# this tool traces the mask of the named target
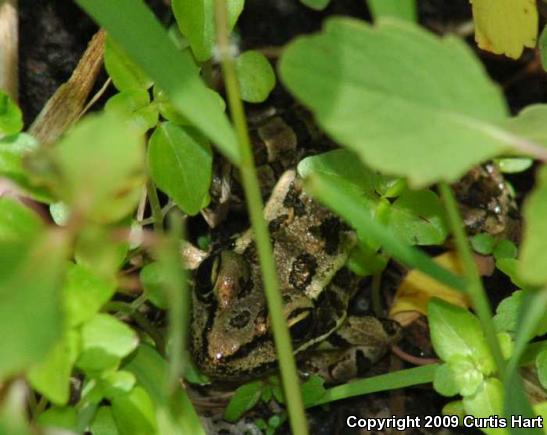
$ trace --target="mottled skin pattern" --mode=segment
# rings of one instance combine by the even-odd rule
[[[300,353],[328,337],[343,323],[354,286],[341,284],[341,280],[333,279],[343,266],[354,243],[354,234],[331,213],[304,193],[294,171],[287,171],[278,182],[265,208],[264,213],[270,228],[276,265],[284,303],[284,314],[291,330],[295,353]],[[238,239],[233,250],[221,252],[199,269],[193,302],[192,344],[195,360],[201,370],[212,378],[227,380],[239,380],[262,374],[275,366],[276,354],[267,315],[260,270],[250,229]],[[388,349],[383,331],[371,341],[372,354],[377,355]]]

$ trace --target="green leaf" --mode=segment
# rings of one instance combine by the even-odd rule
[[[130,229],[124,226],[112,228],[106,226],[96,225],[88,225],[78,234],[76,242],[74,256],[77,263],[86,267],[94,272],[98,276],[110,282],[115,276],[119,269],[123,264],[129,249],[129,244],[127,240],[121,239],[115,235],[116,231],[127,231]]]
[[[483,373],[477,369],[477,367],[469,356],[454,356],[447,363],[454,377],[453,381],[457,387],[460,394],[465,397],[475,394],[484,380]]]
[[[33,363],[42,361],[61,337],[63,326],[63,316],[59,291],[64,275],[67,250],[67,242],[61,234],[52,231],[39,236],[31,244],[27,241],[0,240],[0,313],[0,334],[2,338],[2,358],[0,358],[0,380],[23,370]]]
[[[325,380],[319,376],[312,375],[305,383],[301,385],[301,392],[303,401],[305,407],[317,402],[326,394],[326,390],[324,386]]]
[[[524,231],[519,268],[518,272],[523,279],[531,284],[540,285],[547,283],[547,251],[545,248],[545,240],[547,240],[547,210],[547,167],[542,167],[539,171],[536,178],[536,186],[534,190],[527,198],[523,207],[524,221]]]
[[[141,89],[134,89],[121,92],[111,97],[107,102],[105,106],[105,111],[119,114],[127,118],[138,131],[144,133],[158,124],[159,112],[157,106],[150,104],[150,97],[148,91]]]
[[[276,80],[275,74],[271,65],[266,57],[262,53],[252,50],[243,53],[236,58],[235,65],[237,75],[239,83],[241,97],[244,101],[252,103],[259,103],[265,101],[275,86]]]
[[[138,338],[135,332],[124,323],[112,316],[105,314],[98,314],[89,321],[84,324],[81,331],[82,339],[82,352],[77,361],[77,366],[88,372],[94,372],[106,370],[117,366],[122,358],[130,354],[138,346]]]
[[[39,415],[37,421],[37,425],[43,428],[58,429],[64,429],[71,432],[76,430],[77,426],[77,412],[75,407],[51,407]]]
[[[123,368],[135,374],[139,384],[145,389],[154,403],[159,408],[163,408],[170,407],[173,413],[172,418],[177,422],[177,427],[181,429],[183,434],[189,433],[199,435],[206,434],[184,388],[179,388],[168,402],[167,390],[167,383],[169,367],[167,361],[162,358],[155,349],[150,346],[142,343]]]
[[[464,397],[463,402],[466,413],[478,418],[487,418],[495,415],[499,416],[503,415],[503,387],[501,382],[496,378],[488,378],[481,386],[475,395]],[[484,431],[489,434],[507,434],[506,429],[498,428],[488,428]]]
[[[496,165],[502,173],[517,173],[522,172],[530,168],[534,163],[533,159],[525,157],[508,157],[506,158],[501,158],[495,159]]]
[[[8,241],[31,241],[41,234],[44,229],[44,225],[37,214],[17,200],[7,197],[0,197],[0,243]]]
[[[368,6],[375,21],[382,17],[391,17],[413,22],[417,22],[417,6],[415,0],[367,0]]]
[[[355,207],[361,207],[377,219],[384,223],[401,239],[410,244],[431,245],[442,243],[446,237],[447,231],[442,204],[436,194],[428,190],[414,191],[406,189],[402,191],[397,179],[380,175],[363,165],[353,153],[346,150],[335,150],[303,159],[298,166],[298,171],[301,176],[305,177],[311,174],[325,174],[336,179],[338,187],[360,196],[360,201],[355,203]],[[393,196],[397,191],[399,197],[391,204],[379,195]],[[361,239],[369,242],[366,232],[360,234]],[[384,212],[380,212],[382,208],[386,208]]]
[[[282,57],[280,66],[281,78],[292,93],[312,110],[320,126],[339,143],[355,151],[363,161],[384,172],[407,177],[413,186],[420,187],[440,180],[455,181],[472,166],[491,157],[515,144],[514,137],[497,125],[506,119],[507,111],[501,92],[488,78],[483,68],[471,51],[462,41],[451,37],[441,39],[414,25],[397,21],[383,21],[373,27],[352,19],[334,18],[328,20],[323,33],[299,38],[288,46]]]
[[[52,151],[54,161],[60,172],[57,188],[62,200],[75,212],[93,221],[104,223],[118,221],[135,209],[140,198],[144,176],[144,154],[143,139],[121,118],[115,115],[106,113],[87,117],[70,130]]]
[[[444,217],[444,210],[439,198],[434,192],[427,190],[414,191],[410,190],[406,190],[398,197],[389,209],[388,220],[388,225],[395,233],[400,238],[410,244],[417,245],[435,245],[443,243],[448,233],[447,226]]]
[[[223,111],[219,109],[217,100],[200,79],[195,65],[190,56],[184,56],[172,41],[165,30],[143,2],[131,0],[76,0],[80,5],[98,21],[127,53],[135,63],[141,67],[167,95],[176,109],[217,146],[224,155],[234,163],[239,163],[239,149],[235,133]],[[188,6],[195,2],[186,2]]]
[[[145,90],[151,87],[153,83],[146,75],[139,66],[135,64],[119,45],[108,35],[105,42],[104,61],[106,70],[116,88],[121,91],[140,89]]]
[[[224,417],[227,421],[234,422],[240,419],[243,414],[254,407],[258,402],[261,396],[264,385],[262,381],[254,381],[245,384],[237,388],[226,408],[224,412]]]
[[[520,261],[516,259],[512,258],[496,258],[496,268],[502,272],[510,278],[511,282],[520,288],[528,287],[528,284],[522,278],[519,272],[520,266]]]
[[[538,45],[540,53],[541,64],[542,64],[544,70],[547,71],[547,26],[544,26],[539,38],[538,43]]]
[[[496,242],[493,236],[488,233],[482,233],[474,236],[470,239],[471,245],[475,252],[484,255],[488,255],[492,253]]]
[[[436,370],[433,382],[433,386],[436,392],[446,397],[450,397],[454,396],[458,394],[459,390],[458,386],[455,380],[455,375],[453,371],[451,366],[447,363],[440,365],[438,369]]]
[[[142,387],[137,386],[128,394],[116,396],[112,400],[112,412],[120,435],[153,435],[157,433],[156,423],[155,408],[150,398],[146,392]]]
[[[300,0],[303,4],[312,9],[317,10],[322,10],[326,8],[329,4],[331,0]]]
[[[28,378],[33,388],[53,403],[60,406],[66,405],[70,397],[70,378],[74,364],[79,353],[80,337],[75,331],[67,331],[63,339],[56,344],[47,355],[43,361],[32,367],[28,374]]]
[[[0,138],[0,175],[13,181],[26,190],[29,195],[39,201],[46,202],[51,202],[51,197],[47,191],[34,185],[32,173],[24,166],[24,160],[25,156],[38,149],[40,144],[31,136],[25,133],[21,133],[16,135]]]
[[[147,265],[142,268],[139,275],[140,281],[145,291],[150,302],[160,309],[168,309],[168,304],[167,296],[165,293],[165,289],[166,283],[161,274],[162,269],[162,265],[156,262]]]
[[[108,302],[115,292],[116,288],[116,282],[106,280],[98,275],[91,269],[83,265],[71,264],[68,270],[66,283],[64,289],[64,301],[67,320],[68,325],[72,327],[77,326],[92,319],[98,312],[103,305]]]
[[[213,56],[216,42],[215,21],[215,0],[195,0],[191,1],[183,0],[171,0],[172,8],[180,30],[182,34],[186,36],[189,41],[193,52],[196,58],[199,62],[204,62]],[[229,32],[234,26],[243,9],[244,4],[244,0],[227,0],[228,26]]]
[[[0,138],[18,133],[23,129],[23,122],[21,110],[7,94],[0,90]]]
[[[539,380],[544,389],[547,389],[547,350],[542,350],[537,356],[535,362],[536,367]]]
[[[120,371],[108,372],[100,379],[99,384],[105,398],[111,399],[119,395],[128,394],[133,388],[135,386],[136,378],[134,374],[128,371],[118,370]]]
[[[115,421],[113,417],[111,407],[109,406],[100,406],[90,426],[91,431],[93,435],[119,435]]]
[[[464,356],[470,357],[482,373],[488,375],[494,371],[495,365],[487,345],[479,320],[467,310],[450,304],[434,297],[428,304],[428,316],[432,343],[436,353],[443,361],[450,362],[452,358]]]
[[[493,250],[493,254],[496,260],[505,259],[503,258],[513,259],[517,257],[518,253],[518,248],[514,243],[509,240],[503,239],[498,242]]]
[[[160,124],[150,139],[147,158],[150,174],[155,184],[163,191],[172,198],[183,211],[191,215],[197,214],[204,204],[212,178],[212,154],[209,144],[195,131],[178,126],[172,123],[168,122]]]
[[[355,273],[360,276],[369,276],[380,272],[385,269],[389,259],[389,257],[382,253],[362,243],[358,243],[351,252],[346,265]]]

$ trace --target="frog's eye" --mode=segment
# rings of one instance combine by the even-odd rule
[[[214,255],[205,259],[198,267],[195,278],[195,292],[197,297],[204,302],[209,302],[213,294],[213,289],[218,276],[219,264],[219,255]]]

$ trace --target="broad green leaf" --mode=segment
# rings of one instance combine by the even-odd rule
[[[112,372],[108,372],[100,379],[99,384],[102,390],[104,397],[111,399],[119,395],[128,394],[132,390],[135,385],[136,381],[135,375],[128,371],[119,370]]]
[[[144,179],[144,155],[143,138],[139,135],[125,122],[123,117],[105,113],[87,117],[68,132],[52,151],[53,160],[60,172],[57,188],[62,200],[76,212],[91,220],[103,223],[117,221],[131,212],[138,204]]]
[[[32,367],[28,374],[28,378],[33,388],[44,396],[50,401],[56,405],[61,406],[66,405],[70,397],[70,376],[79,351],[79,334],[70,329],[61,340],[50,351],[42,362]]]
[[[492,253],[495,245],[495,240],[493,236],[488,233],[482,233],[474,236],[470,239],[471,245],[475,252],[484,255],[488,255]]]
[[[238,79],[241,97],[244,101],[252,103],[259,103],[265,101],[275,86],[276,80],[275,74],[271,65],[266,57],[260,52],[251,50],[243,53],[236,58],[235,66]]]
[[[91,431],[93,435],[119,435],[115,421],[113,417],[111,407],[107,406],[101,406],[98,410],[90,426]]]
[[[464,291],[464,284],[461,278],[435,262],[422,252],[404,243],[400,240],[382,224],[373,219],[370,215],[370,209],[358,205],[363,201],[359,192],[340,187],[338,178],[323,172],[307,176],[305,180],[305,187],[314,197],[337,213],[361,233],[366,235],[367,239],[373,243],[383,247],[385,252],[410,268],[415,268],[441,283],[460,291]]]
[[[523,207],[524,221],[524,232],[518,273],[523,279],[531,284],[540,285],[547,283],[547,251],[545,248],[545,240],[547,240],[547,197],[547,167],[542,167],[538,172],[536,178],[536,186],[533,192],[527,197]]]
[[[67,406],[68,407],[51,407],[40,414],[37,420],[37,426],[44,428],[49,428],[54,433],[59,432],[54,430],[64,429],[71,432],[76,431],[77,425],[77,412],[76,408]]]
[[[488,378],[481,386],[475,395],[464,397],[463,402],[466,413],[478,418],[487,418],[491,416],[499,416],[503,415],[503,387],[501,382],[496,378]],[[485,428],[484,433],[495,435],[508,433],[506,429],[500,428]]]
[[[331,0],[300,0],[303,4],[312,9],[317,10],[322,10],[326,8],[329,4]]]
[[[142,285],[150,302],[160,309],[168,309],[168,301],[165,292],[166,284],[161,274],[162,268],[161,264],[154,262],[143,267],[140,272],[139,277]]]
[[[150,139],[147,158],[150,174],[155,184],[163,191],[172,198],[183,211],[191,215],[196,215],[203,206],[211,182],[212,172],[212,154],[209,144],[195,131],[168,122],[160,125]]]
[[[389,257],[383,253],[369,247],[362,243],[358,243],[351,252],[346,265],[355,273],[360,276],[369,276],[380,272],[384,270],[389,260]]]
[[[325,395],[326,391],[324,386],[325,380],[319,376],[312,376],[301,385],[301,390],[303,402],[305,407],[317,402]]]
[[[503,239],[498,242],[495,246],[493,250],[493,254],[496,260],[499,260],[505,258],[513,259],[517,257],[518,253],[518,248],[514,243],[509,240]]]
[[[547,350],[543,350],[543,351],[539,353],[535,361],[538,377],[539,380],[544,389],[547,389]]]
[[[23,122],[21,110],[7,94],[0,90],[0,138],[18,133],[23,129]]]
[[[433,383],[433,386],[436,392],[446,397],[452,397],[459,393],[459,389],[455,379],[455,375],[453,371],[451,366],[447,363],[438,366],[440,367],[435,371],[435,375]]]
[[[112,368],[117,366],[122,358],[130,354],[138,346],[138,338],[136,334],[129,326],[112,316],[105,314],[98,314],[82,326],[81,334],[82,336],[82,351],[77,361],[77,366],[88,372],[96,372]]]
[[[128,241],[116,235],[116,231],[125,231],[130,229],[122,226],[113,228],[97,225],[87,225],[78,235],[76,240],[74,256],[77,263],[86,267],[97,275],[108,281],[113,279],[125,260],[129,247]]]
[[[376,20],[382,17],[392,17],[413,22],[417,22],[417,9],[416,0],[367,0],[368,5],[374,20]]]
[[[414,191],[410,190],[405,190],[393,203],[389,210],[387,224],[395,233],[400,238],[410,244],[417,245],[435,245],[443,243],[448,233],[447,226],[445,222],[443,207],[439,198],[434,192],[427,190]]]
[[[441,180],[454,181],[473,165],[491,157],[515,144],[515,137],[497,125],[507,118],[507,109],[500,91],[490,80],[470,49],[461,40],[451,37],[441,39],[412,24],[389,20],[382,21],[374,27],[352,19],[335,18],[328,20],[323,33],[302,37],[289,45],[282,56],[280,66],[281,78],[292,93],[312,110],[318,122],[328,134],[340,143],[356,152],[364,162],[386,173],[407,176],[412,186],[419,187]]]
[[[453,358],[462,357],[468,357],[472,359],[479,370],[484,374],[489,375],[495,370],[495,365],[487,345],[479,320],[467,310],[450,304],[439,299],[432,299],[428,306],[428,317],[432,343],[436,353],[443,361],[450,362]]]
[[[8,241],[31,241],[41,234],[44,229],[44,225],[37,214],[17,200],[7,197],[0,197],[0,243]]]
[[[163,91],[156,86],[153,91],[154,98],[154,102],[157,106],[162,117],[169,121],[173,122],[175,124],[183,126],[191,126],[192,123],[183,115],[179,113]],[[220,109],[224,112],[226,108],[226,102],[219,93],[207,87],[207,93],[211,95],[216,101]]]
[[[480,48],[498,54],[503,54],[515,59],[521,56],[524,47],[535,47],[537,38],[538,14],[535,0],[471,0],[475,27],[475,38]]]
[[[25,133],[18,133],[20,134],[0,138],[0,176],[5,177],[15,182],[22,188],[32,197],[41,202],[51,202],[51,197],[45,189],[37,187],[33,182],[32,173],[24,166],[24,157],[32,152],[37,150],[39,146],[38,142],[31,136]]]
[[[505,158],[501,158],[495,159],[495,163],[499,170],[503,173],[517,173],[522,172],[530,168],[534,164],[533,159],[525,157],[509,157]]]
[[[454,377],[453,380],[458,389],[459,394],[465,397],[475,394],[484,380],[483,374],[479,371],[474,363],[469,356],[457,356],[450,359],[451,360],[447,363]]]
[[[512,258],[496,258],[496,268],[502,272],[510,278],[511,282],[520,288],[528,287],[528,284],[521,276],[519,272],[520,266],[520,261],[516,259]]]
[[[60,290],[64,274],[67,251],[67,243],[62,234],[51,231],[36,238],[32,243],[12,240],[0,241],[0,335],[2,339],[0,365],[0,379],[13,375],[27,368],[33,363],[42,361],[61,337],[63,326],[63,314],[61,308]]]
[[[198,61],[203,62],[207,60],[213,56],[216,42],[215,21],[215,0],[171,0],[172,8],[178,25],[181,32],[189,40],[193,53]],[[244,4],[244,0],[227,0],[228,23],[229,31],[233,28],[237,20],[243,9]]]
[[[112,400],[112,412],[120,435],[152,435],[157,434],[155,411],[155,407],[146,391],[141,387],[137,386],[128,394],[116,396]]]
[[[543,69],[547,72],[547,26],[544,26],[539,39],[538,44],[539,49],[540,53],[540,57]]]
[[[243,414],[254,407],[258,402],[261,396],[264,385],[261,380],[247,383],[237,388],[224,412],[224,417],[227,421],[234,422],[240,419]]]
[[[88,13],[100,23],[126,52],[130,57],[159,87],[165,91],[175,108],[216,145],[222,153],[234,163],[239,163],[239,150],[235,133],[223,111],[219,109],[217,100],[200,79],[195,65],[189,56],[183,55],[171,40],[166,31],[143,2],[131,0],[76,0]],[[187,2],[188,6],[194,2]]]
[[[106,103],[105,108],[105,112],[113,112],[128,118],[138,131],[144,133],[158,124],[159,112],[157,106],[150,103],[150,97],[148,91],[141,89],[135,89],[121,92],[111,97]]]
[[[118,44],[108,35],[105,42],[104,61],[106,70],[116,88],[121,91],[139,89],[146,90],[152,86],[152,82],[141,69],[138,65],[136,65]]]
[[[113,295],[116,289],[116,282],[107,280],[97,275],[95,271],[83,265],[75,264],[71,264],[67,273],[67,278],[64,289],[64,301],[67,320],[68,325],[74,327],[90,320],[97,314],[100,309]]]
[[[547,104],[534,104],[526,107],[519,112],[517,116],[508,119],[501,125],[506,129],[508,134],[512,135],[523,143],[522,152],[537,155],[545,150],[541,147],[547,147]],[[540,155],[545,159],[545,154]]]
[[[426,245],[441,244],[446,237],[447,232],[442,204],[437,196],[433,192],[426,190],[419,191],[401,190],[396,179],[385,177],[371,170],[361,163],[354,153],[341,149],[332,151],[306,158],[299,163],[298,171],[301,176],[305,177],[311,174],[325,174],[336,177],[339,187],[360,195],[362,206],[369,209],[372,216],[386,224],[397,236],[411,244]],[[395,192],[398,197],[392,204],[379,196],[394,196]],[[359,235],[364,240],[369,242],[365,231]]]

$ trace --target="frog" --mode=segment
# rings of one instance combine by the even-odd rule
[[[316,373],[334,382],[342,382],[366,369],[383,356],[400,336],[400,330],[394,322],[372,316],[348,316],[348,306],[357,288],[356,277],[344,267],[356,239],[355,232],[329,210],[321,205],[305,192],[302,181],[293,169],[285,171],[274,187],[264,209],[264,216],[268,225],[283,304],[283,313],[290,331],[294,354],[302,361],[303,373]],[[194,359],[199,369],[213,380],[239,382],[255,378],[275,370],[277,358],[252,229],[248,229],[233,241],[231,246],[206,258],[197,269],[192,300],[191,346]]]

